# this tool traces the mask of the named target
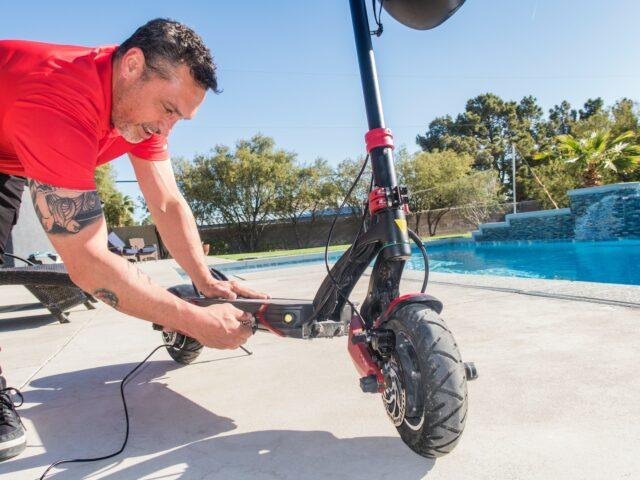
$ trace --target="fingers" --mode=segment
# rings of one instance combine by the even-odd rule
[[[230,300],[236,300],[239,296],[245,298],[267,299],[272,298],[268,294],[257,292],[235,281],[217,281],[214,288],[207,296],[215,297],[216,296],[226,298]]]
[[[247,298],[267,299],[271,297],[266,294],[257,292],[234,281],[231,281],[230,284],[232,290],[242,297]]]
[[[219,291],[215,292],[220,296],[221,296],[230,300],[235,300],[237,297],[237,295],[233,290],[229,282],[220,282],[217,286]]]
[[[236,349],[245,343],[253,334],[253,315],[235,307],[230,303],[222,303],[207,307],[208,319],[205,325],[205,329],[196,338],[205,346],[221,349]]]

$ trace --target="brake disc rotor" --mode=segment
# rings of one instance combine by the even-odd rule
[[[406,409],[406,397],[402,379],[402,368],[393,356],[388,362],[383,370],[385,377],[385,389],[382,395],[383,402],[388,416],[396,427],[401,425],[405,417]]]
[[[396,338],[396,349],[389,361],[384,365],[383,372],[385,379],[385,390],[382,395],[384,405],[389,417],[396,427],[404,423],[410,428],[415,430],[420,429],[424,421],[423,405],[420,370],[418,364],[415,350],[411,341],[403,334],[398,334]]]

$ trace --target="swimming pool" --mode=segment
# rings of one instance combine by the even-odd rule
[[[619,240],[617,241],[560,241],[498,242],[486,243],[478,242],[456,243],[428,246],[431,270],[440,272],[521,277],[530,278],[555,279],[636,285],[640,285],[640,240]],[[415,253],[410,261],[411,267],[422,271],[422,258]]]
[[[483,275],[492,275],[529,278],[554,279],[635,285],[640,285],[640,240],[619,240],[617,241],[540,241],[518,242],[435,242],[426,244],[430,262],[431,271],[438,272]],[[323,263],[323,255],[314,254],[292,257],[269,258],[219,265],[218,268],[229,274],[252,271]],[[412,257],[407,263],[407,267],[416,270],[424,270],[422,257],[416,248]],[[343,252],[330,252],[329,257],[330,264],[336,261]]]

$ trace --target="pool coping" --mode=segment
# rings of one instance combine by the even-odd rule
[[[552,279],[544,279],[487,275],[482,275],[436,272],[432,272],[429,278],[430,283],[468,288],[481,289],[533,296],[612,305],[640,309],[640,285],[632,285]],[[406,270],[403,274],[404,278],[415,280],[422,280],[423,276],[422,272],[414,270]]]

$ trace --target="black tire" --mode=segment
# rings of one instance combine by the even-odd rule
[[[163,339],[169,354],[175,361],[184,365],[187,365],[195,361],[203,349],[203,345],[195,339],[175,332],[162,332]]]
[[[442,456],[452,451],[460,439],[465,425],[468,403],[465,369],[456,343],[450,330],[436,312],[422,304],[411,304],[399,309],[385,327],[393,330],[396,338],[396,350],[383,370],[392,375],[394,371],[403,391],[397,391],[391,397],[388,381],[383,400],[387,413],[394,423],[403,441],[415,452],[424,457],[433,458]],[[394,401],[398,406],[404,398],[405,410],[391,408]]]
[[[176,362],[187,365],[195,361],[203,349],[203,345],[195,339],[176,332],[162,332],[162,337],[169,354]],[[197,296],[197,291],[194,286],[185,284],[175,286],[168,289],[169,292],[181,298],[192,296]]]

